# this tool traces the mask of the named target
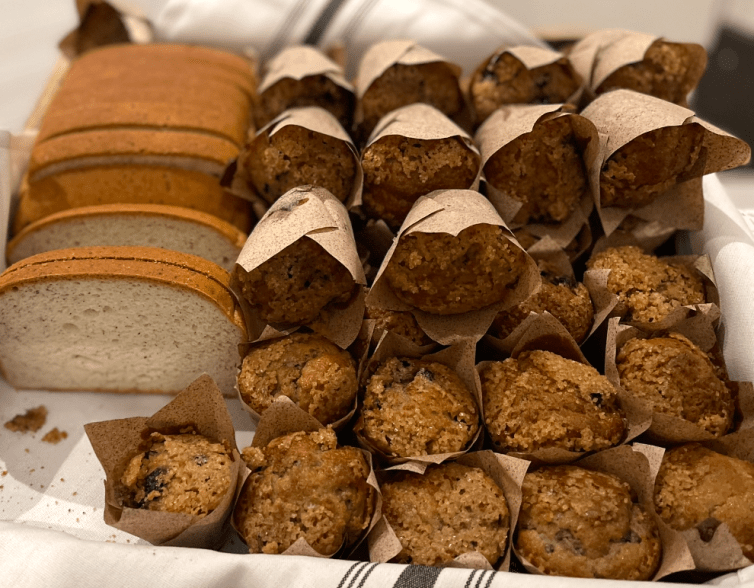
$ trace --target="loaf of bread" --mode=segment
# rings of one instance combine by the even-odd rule
[[[9,242],[6,251],[8,263],[12,264],[38,253],[74,247],[105,246],[144,246],[157,247],[200,256],[230,271],[239,255],[247,236],[236,227],[209,214],[177,206],[138,204],[107,204],[66,210],[43,218],[27,226]]]
[[[250,109],[256,86],[251,64],[242,57],[207,48],[167,44],[148,45],[114,45],[91,51],[74,61],[48,109],[31,156],[12,231],[17,232],[30,223],[53,213],[83,206],[118,203],[146,203],[182,206],[210,213],[248,232],[251,220],[249,205],[220,187],[220,178],[229,162],[236,157],[250,127]]]
[[[236,347],[246,339],[246,330],[238,304],[229,288],[229,274],[216,265],[196,256],[147,247],[93,247],[59,250],[34,256],[12,266],[0,276],[0,372],[16,389],[83,390],[119,392],[179,392],[204,372],[210,375],[224,394],[233,395],[236,373],[241,360]]]

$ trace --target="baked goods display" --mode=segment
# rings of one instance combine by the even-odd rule
[[[593,368],[548,351],[526,351],[514,358],[483,364],[480,371],[486,428],[496,448],[504,452],[531,453],[542,449],[557,448],[570,451],[587,452],[608,448],[620,443],[625,433],[625,418],[618,401],[618,392],[608,380]]]
[[[679,226],[661,208],[677,199],[699,213],[702,174],[738,166],[751,156],[747,145],[693,117],[693,112],[629,90],[605,91],[612,84],[683,101],[694,78],[693,49],[655,39],[643,58],[609,75],[601,86],[583,86],[567,55],[531,48],[503,48],[479,65],[464,96],[457,66],[412,42],[388,41],[365,53],[353,90],[339,66],[311,47],[290,48],[267,62],[261,86],[247,60],[213,50],[172,45],[99,49],[77,60],[43,123],[24,184],[9,255],[20,261],[0,277],[0,367],[10,383],[20,388],[177,392],[201,372],[208,372],[226,396],[234,387],[261,429],[272,407],[293,401],[302,416],[336,428],[293,427],[267,444],[243,450],[250,473],[234,507],[233,523],[252,553],[304,553],[347,558],[383,515],[403,545],[397,561],[430,565],[500,565],[511,541],[520,560],[534,573],[641,580],[657,578],[663,546],[653,514],[626,481],[581,465],[540,467],[542,452],[571,452],[573,460],[633,441],[625,406],[670,382],[651,403],[655,412],[674,414],[723,439],[746,428],[749,392],[729,382],[693,330],[713,334],[719,314],[708,277],[682,259],[661,259],[639,246],[612,246],[611,235],[661,243]],[[124,507],[206,515],[234,483],[233,449],[189,432],[155,431],[120,471]],[[531,458],[520,511],[481,470],[454,461],[471,449]],[[190,255],[137,247],[66,249],[29,256],[25,251],[57,247],[69,233],[79,246],[96,233],[141,238],[158,231],[162,248],[192,250],[232,271]],[[659,325],[664,331],[615,344],[619,385],[597,371],[610,353],[593,315],[610,313],[622,325]],[[505,354],[482,336],[506,340],[534,313],[559,322],[577,343],[589,342],[568,359],[550,351],[545,342],[565,336],[540,322]],[[362,228],[375,223],[398,233],[377,274],[364,271]],[[231,171],[246,182],[260,217],[241,252],[223,246],[251,228],[251,204],[229,193]],[[584,264],[601,275],[613,308],[595,300],[582,282]],[[549,241],[575,266],[567,271],[527,252]],[[429,347],[460,344],[468,350],[469,364],[425,355]],[[380,345],[397,333],[413,352],[380,355]],[[383,484],[380,502],[366,451],[371,452]],[[370,340],[353,346],[364,321],[371,321]],[[76,102],[83,92],[92,97],[90,118]],[[665,320],[681,307],[689,312],[670,326]],[[487,564],[460,556],[480,552]],[[488,135],[506,140],[489,150]],[[673,444],[647,435],[637,440]],[[691,214],[683,228],[700,225]],[[177,232],[194,235],[180,245]]]
[[[347,415],[354,405],[358,388],[355,363],[350,354],[320,335],[296,332],[285,337],[262,342],[252,347],[244,358],[238,377],[238,387],[242,400],[260,416],[275,399],[282,395],[287,397],[325,425],[334,423]]]
[[[376,496],[373,488],[367,484],[370,467],[359,449],[351,447],[338,447],[335,433],[330,429],[322,429],[311,433],[298,432],[276,438],[266,446],[244,448],[242,455],[251,472],[245,483],[233,514],[233,523],[253,553],[282,553],[302,537],[317,552],[323,555],[332,555],[339,550],[351,546],[366,530],[372,517]]]
[[[523,499],[515,547],[519,554],[544,574],[591,578],[634,580],[650,580],[658,568],[661,554],[661,545],[658,528],[650,511],[638,503],[630,485],[614,476],[574,466],[550,466],[537,469],[527,474],[523,483]]]
[[[429,467],[424,474],[405,472],[389,473],[380,486],[383,499],[383,514],[404,547],[394,562],[436,566],[448,563],[458,556],[473,551],[481,553],[492,566],[503,556],[510,531],[510,514],[503,492],[483,470],[454,463],[445,463]]]

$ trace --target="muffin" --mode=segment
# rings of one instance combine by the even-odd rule
[[[624,438],[625,424],[614,386],[593,368],[547,351],[536,350],[523,352],[516,358],[509,358],[502,362],[490,362],[480,373],[482,389],[485,424],[491,438],[500,450],[507,452],[532,452],[542,449],[557,448],[570,451],[597,451],[617,445]]]
[[[394,231],[399,228],[413,205],[419,197],[440,189],[466,189],[471,187],[478,173],[480,162],[479,155],[458,137],[430,140],[419,139],[394,135],[386,135],[371,143],[363,150],[361,163],[364,173],[364,188],[363,199],[366,212],[371,217],[384,220]]]
[[[610,269],[607,284],[607,289],[618,296],[619,302],[615,310],[630,322],[656,323],[662,320],[674,310],[682,306],[705,303],[705,290],[703,282],[692,269],[678,262],[662,260],[653,255],[646,254],[639,248],[632,245],[614,248],[609,248],[592,256],[587,265],[589,269]]]
[[[631,394],[649,403],[655,412],[671,415],[690,422],[716,437],[722,436],[732,428],[735,411],[735,401],[720,372],[715,366],[708,355],[681,334],[671,333],[666,336],[647,339],[634,338],[621,347],[616,356],[616,365],[622,388]]]
[[[304,236],[249,272],[237,265],[234,271],[244,297],[266,323],[307,324],[315,320],[326,306],[333,304],[347,304],[357,292],[357,286],[348,269],[331,255],[317,242]]]
[[[425,103],[431,105],[452,119],[458,117],[464,106],[463,96],[459,86],[458,78],[453,68],[445,62],[432,62],[410,65],[395,63],[375,79],[361,97],[360,104],[363,114],[363,120],[360,126],[360,135],[366,139],[383,116],[400,107],[416,103]]]
[[[552,466],[541,468],[525,475],[522,487],[522,503],[515,546],[519,554],[544,574],[576,577],[631,580],[649,580],[658,568],[661,555],[661,544],[657,526],[651,514],[638,504],[629,485],[612,475],[590,471],[576,466]]]
[[[490,157],[484,166],[486,181],[496,189],[522,204],[512,221],[517,224],[538,223],[555,224],[562,223],[569,218],[589,189],[587,174],[583,158],[584,144],[576,135],[571,123],[572,116],[560,116],[534,124],[533,130],[509,142]],[[492,128],[504,123],[505,111],[501,111],[490,118],[477,135],[489,132],[488,125]]]
[[[228,443],[216,443],[204,436],[188,432],[172,435],[164,435],[153,431],[149,437],[143,451],[131,458],[120,480],[119,492],[125,507],[187,514],[203,517],[212,512],[219,504],[230,487],[232,482],[231,465],[233,460]]]
[[[481,553],[493,566],[504,555],[510,524],[509,510],[502,491],[483,470],[454,463],[445,463],[435,466],[430,466],[423,475],[407,472],[395,472],[380,486],[383,498],[382,512],[404,548],[392,561],[407,564],[439,566],[450,563],[457,556],[473,551]]]
[[[571,276],[564,275],[548,263],[540,260],[538,264],[543,282],[539,291],[511,309],[498,313],[490,330],[491,335],[504,340],[532,313],[541,314],[547,311],[560,321],[577,343],[581,343],[586,337],[592,326],[594,315],[593,305],[587,288]]]
[[[710,541],[717,527],[723,522],[727,524],[747,558],[754,561],[754,512],[751,507],[754,502],[754,464],[717,453],[698,444],[692,443],[671,449],[665,453],[655,484],[655,506],[658,514],[671,527],[680,531],[696,528],[703,541]]]
[[[622,66],[609,75],[595,90],[596,95],[622,88],[632,90],[685,106],[687,94],[696,87],[704,71],[697,63],[703,50],[696,45],[672,43],[659,39],[651,44],[640,61]]]
[[[581,80],[572,67],[567,57],[563,56],[549,64],[529,69],[516,57],[506,50],[499,50],[480,65],[471,77],[469,88],[469,94],[474,110],[476,123],[480,124],[498,108],[507,104],[550,104],[566,102],[580,87]]]
[[[379,329],[392,332],[408,340],[412,343],[418,346],[424,346],[433,342],[421,328],[417,322],[413,314],[407,311],[399,311],[367,306],[365,314],[365,319],[375,321],[375,329]]]
[[[329,428],[313,432],[297,432],[276,438],[263,448],[250,447],[243,450],[243,458],[251,470],[242,490],[233,515],[234,525],[249,547],[250,553],[281,554],[300,538],[304,538],[315,551],[328,556],[355,543],[368,527],[374,511],[376,495],[374,488],[367,483],[370,468],[361,451],[352,447],[338,447],[335,433]]]
[[[454,371],[442,364],[425,360],[393,357],[380,364],[367,383],[358,420],[353,430],[378,451],[391,458],[408,457],[459,452],[465,450],[475,437],[479,427],[479,413],[473,394]]]
[[[238,388],[244,402],[261,415],[277,397],[285,396],[325,425],[333,423],[345,416],[353,406],[358,388],[355,363],[350,354],[320,335],[300,333],[294,333],[285,337],[271,340],[254,346],[244,358],[238,378]]]
[[[347,142],[339,138],[318,132],[297,124],[289,124],[270,134],[266,131],[261,132],[240,155],[238,163],[241,173],[253,190],[270,205],[292,188],[303,185],[313,185],[325,188],[343,203],[352,192],[357,178],[357,162],[354,154]],[[338,125],[334,119],[331,124]]]
[[[700,175],[699,169],[700,159],[704,157],[704,129],[697,123],[678,126],[663,127],[642,134],[632,140],[612,154],[602,166],[599,179],[600,193],[600,202],[603,207],[641,208],[650,204],[676,184]]]
[[[404,302],[425,312],[444,315],[461,313],[480,309],[503,300],[510,291],[515,288],[526,269],[526,254],[506,237],[501,226],[478,224],[464,229],[456,236],[446,233],[427,233],[415,232],[401,237],[385,270],[385,277],[396,296]]]

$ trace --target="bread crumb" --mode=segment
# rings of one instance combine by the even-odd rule
[[[44,426],[48,411],[44,405],[40,405],[39,407],[28,409],[25,414],[18,414],[9,421],[5,423],[5,427],[11,431],[24,433],[37,431]]]
[[[56,444],[68,437],[67,431],[60,431],[56,426],[46,434],[42,439],[42,441],[52,444]]]

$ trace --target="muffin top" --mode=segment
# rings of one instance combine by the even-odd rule
[[[302,536],[314,550],[324,555],[332,555],[342,547],[352,545],[368,527],[375,507],[375,491],[367,482],[370,468],[361,451],[352,447],[338,447],[335,433],[329,428],[310,433],[298,432],[276,438],[263,448],[249,447],[243,450],[243,457],[251,471],[243,488],[234,512],[234,525],[246,542],[251,553],[282,553]]]
[[[120,480],[123,505],[128,507],[188,514],[204,517],[218,506],[231,485],[231,451],[226,443],[216,443],[201,435],[192,433],[164,435],[153,431],[148,439],[146,449],[131,458]]]
[[[696,443],[674,447],[665,453],[655,484],[655,505],[657,512],[672,528],[683,531],[692,528],[698,529],[702,541],[710,541],[720,523],[725,522],[740,545],[745,556],[754,562],[754,512],[751,507],[754,502],[754,464],[710,450]]]
[[[628,392],[650,403],[654,411],[675,416],[693,423],[715,436],[722,436],[731,428],[735,414],[735,401],[720,372],[705,353],[684,336],[676,333],[671,333],[666,336],[647,339],[634,338],[621,347],[615,359],[621,386]]]
[[[514,289],[526,269],[526,254],[506,238],[501,227],[487,224],[478,224],[463,230],[456,236],[446,233],[427,233],[415,232],[401,237],[385,271],[385,276],[396,296],[404,302],[428,313],[444,315],[461,313],[480,309],[503,300],[510,290]]]
[[[705,303],[705,291],[703,282],[693,270],[681,264],[662,260],[653,255],[643,253],[640,248],[633,246],[624,246],[615,248],[609,248],[593,256],[587,264],[590,269],[609,269],[607,288],[619,297],[619,311],[625,312],[625,320],[649,323],[660,321],[677,308],[688,305]]]
[[[490,362],[480,373],[482,387],[485,424],[492,440],[502,451],[529,452],[547,448],[558,448],[571,451],[596,451],[616,445],[623,439],[625,428],[624,418],[618,404],[617,391],[607,379],[590,366],[564,358],[552,352],[537,350],[522,353],[516,358],[509,358],[502,362]]]
[[[326,426],[345,416],[353,406],[358,388],[355,363],[350,354],[320,335],[296,332],[288,336],[264,342],[254,346],[244,358],[238,378],[238,386],[242,399],[255,411],[261,415],[278,396],[286,396]]]
[[[380,364],[367,383],[358,420],[353,430],[376,449],[389,457],[408,457],[459,452],[464,450],[476,435],[479,425],[479,413],[473,394],[454,371],[439,362],[393,357]]]
[[[649,580],[659,566],[661,550],[658,528],[651,515],[638,505],[629,485],[612,475],[591,471],[575,466],[548,466],[526,474],[522,487],[523,494],[516,548],[521,555],[544,574],[577,577],[636,580]]]
[[[407,472],[396,472],[381,484],[383,499],[383,513],[404,548],[394,562],[436,566],[445,564],[462,554],[475,551],[484,555],[492,566],[504,554],[510,523],[509,509],[502,491],[483,470],[454,463],[445,463],[435,466],[430,466],[423,475]]]

